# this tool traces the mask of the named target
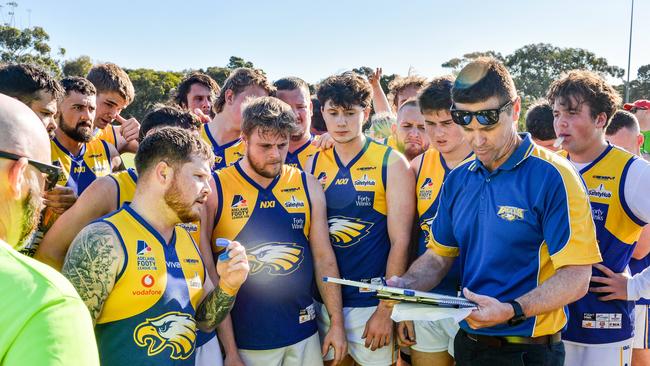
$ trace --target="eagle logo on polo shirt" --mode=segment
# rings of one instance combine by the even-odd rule
[[[525,210],[517,207],[511,206],[498,206],[498,210],[497,215],[501,218],[507,221],[524,220],[524,214]]]

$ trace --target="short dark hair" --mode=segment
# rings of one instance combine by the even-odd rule
[[[418,96],[418,102],[422,113],[428,113],[440,110],[449,110],[452,105],[451,92],[454,81],[453,76],[448,75],[435,78],[424,87],[420,92]]]
[[[10,64],[8,65],[0,66],[0,93],[13,97],[28,105],[38,99],[37,93],[43,91],[52,96],[53,98],[58,100],[62,98],[64,92],[59,82],[43,69],[37,66],[28,64]]]
[[[496,59],[489,57],[479,57],[463,67],[457,76],[452,89],[452,101],[455,103],[476,103],[485,101],[492,97],[496,97],[500,103],[506,103],[516,97],[516,91],[514,83],[510,74],[504,65]]]
[[[623,128],[625,128],[634,132],[639,133],[640,129],[638,120],[635,115],[625,110],[617,110],[613,115],[608,126],[607,127],[605,133],[609,136],[613,135]]]
[[[231,73],[225,81],[221,91],[215,102],[214,107],[216,113],[221,113],[225,104],[225,95],[227,90],[231,90],[236,96],[250,86],[257,86],[265,90],[269,94],[273,93],[274,88],[270,85],[266,76],[259,70],[251,68],[237,68],[231,72]]]
[[[129,104],[134,100],[135,93],[133,85],[127,73],[117,65],[112,63],[104,63],[92,67],[87,76],[87,79],[91,81],[96,88],[98,93],[113,92],[117,92],[121,97],[125,99],[127,104]]]
[[[547,93],[547,97],[552,106],[557,100],[569,109],[576,109],[583,103],[587,103],[590,108],[591,115],[594,119],[599,113],[605,113],[607,119],[605,127],[621,102],[621,98],[618,92],[599,75],[594,72],[586,70],[573,70],[562,75],[559,79],[552,82]]]
[[[554,119],[552,107],[548,101],[544,99],[541,99],[529,107],[525,119],[526,130],[532,135],[532,137],[543,141],[555,139],[556,137],[553,124]]]
[[[139,145],[135,158],[135,165],[139,176],[143,176],[153,167],[159,162],[164,161],[172,167],[177,168],[191,161],[193,157],[199,157],[209,162],[213,162],[214,156],[212,150],[202,139],[186,129],[175,127],[165,127],[145,137]]]
[[[163,105],[149,112],[144,118],[141,124],[139,134],[139,140],[142,141],[146,136],[149,131],[155,128],[166,127],[177,127],[189,130],[196,131],[201,124],[200,120],[194,114],[176,107]]]
[[[192,85],[199,84],[209,89],[214,96],[218,95],[221,90],[216,81],[212,79],[209,75],[203,73],[197,72],[193,72],[184,79],[181,82],[176,89],[173,99],[174,103],[184,108],[187,108],[188,104],[187,96],[190,90]]]
[[[297,77],[285,77],[274,81],[273,85],[277,91],[285,90],[286,91],[298,89],[304,89],[309,95],[309,85],[303,80]]]
[[[317,93],[317,97],[323,108],[329,99],[333,105],[348,108],[354,105],[358,105],[364,108],[371,106],[372,87],[365,78],[354,72],[346,72],[339,75],[330,76],[320,83]]]
[[[242,112],[242,133],[249,138],[256,128],[259,134],[278,134],[282,136],[290,136],[294,134],[298,128],[296,118],[288,104],[277,98],[273,97],[262,97],[254,100],[245,106]]]
[[[65,78],[61,80],[61,85],[65,91],[65,95],[69,95],[70,93],[74,91],[86,96],[92,96],[97,94],[95,86],[91,82],[85,78],[76,76],[71,76]]]
[[[322,132],[326,132],[327,128],[324,120],[322,115],[321,106],[319,101],[316,97],[312,97],[311,100],[313,107],[313,114],[311,118],[311,126],[315,131]]]
[[[398,76],[394,79],[388,84],[389,93],[387,97],[392,105],[397,109],[401,106],[397,106],[398,99],[398,95],[403,91],[411,87],[415,88],[419,90],[425,85],[427,81],[426,78],[418,75],[411,75],[404,77]]]

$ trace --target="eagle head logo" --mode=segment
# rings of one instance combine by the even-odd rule
[[[190,314],[178,312],[169,312],[154,318],[148,318],[136,327],[133,335],[135,343],[139,346],[147,348],[147,355],[152,356],[156,355],[167,349],[169,349],[171,359],[186,359],[190,357],[194,351],[196,334],[196,322]]]
[[[421,231],[424,233],[424,244],[428,243],[429,239],[431,236],[431,226],[433,221],[433,217],[422,221],[420,224]]]
[[[292,273],[297,269],[304,258],[304,252],[302,247],[296,244],[290,243],[284,243],[272,242],[262,244],[247,251],[247,255],[250,267],[250,273],[255,274],[266,269],[270,275],[286,275]]]
[[[373,225],[373,223],[366,222],[358,219],[340,216],[332,216],[328,220],[330,239],[333,246],[342,247],[349,247],[356,244],[369,233],[370,229]]]

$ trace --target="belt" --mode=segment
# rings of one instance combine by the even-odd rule
[[[484,344],[491,347],[501,347],[510,344],[520,344],[543,345],[552,345],[561,342],[561,335],[559,332],[554,334],[535,337],[507,336],[491,336],[467,333],[467,332],[461,329],[459,331],[461,335],[475,342]]]

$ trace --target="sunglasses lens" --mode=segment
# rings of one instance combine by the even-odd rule
[[[463,113],[462,111],[452,110],[451,113],[452,120],[457,124],[461,125],[465,125],[466,124],[464,121],[463,117]]]

